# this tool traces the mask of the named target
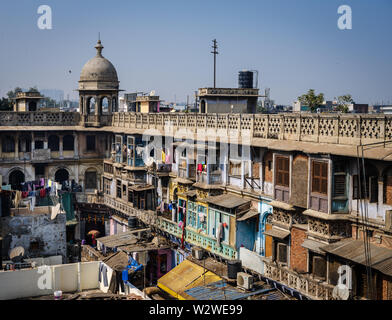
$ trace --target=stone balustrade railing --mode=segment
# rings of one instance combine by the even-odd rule
[[[84,123],[97,123],[102,126],[129,129],[154,129],[159,131],[163,134],[175,134],[185,129],[184,134],[201,134],[211,136],[249,136],[255,138],[327,143],[349,145],[356,145],[362,143],[384,142],[392,139],[392,116],[376,114],[321,114],[299,113],[263,114],[207,114],[185,113],[134,113],[130,112],[99,116],[91,115],[81,117],[79,113],[53,112],[4,112],[0,113],[0,126],[35,126],[39,125],[54,126],[80,125]]]
[[[263,276],[270,279],[277,281],[307,296],[312,299],[323,300],[329,300],[334,299],[332,295],[334,286],[331,285],[324,282],[313,279],[308,275],[302,275],[295,272],[285,267],[281,267],[272,262],[266,258],[262,258],[264,262],[264,272]]]
[[[354,145],[361,143],[381,142],[392,139],[392,117],[384,115],[334,114],[307,114],[303,113],[261,114],[212,114],[178,113],[113,113],[111,126],[120,128],[151,129],[159,130],[163,135],[171,127],[174,134],[181,129],[186,129],[188,133],[196,134],[200,133],[204,135],[214,136],[234,136],[249,135],[253,138],[273,139],[312,142]]]
[[[62,126],[79,125],[81,118],[79,113],[73,112],[39,112],[41,111],[33,112],[22,112],[0,111],[0,127],[3,126]]]

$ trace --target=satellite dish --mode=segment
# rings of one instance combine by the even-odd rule
[[[155,90],[152,90],[149,95],[151,96],[155,96]]]
[[[348,300],[350,293],[347,287],[341,287],[338,285],[334,287],[332,294],[333,298],[339,300]]]

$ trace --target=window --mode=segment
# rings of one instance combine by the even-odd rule
[[[86,172],[85,175],[85,188],[88,189],[96,189],[97,187],[97,175],[95,171],[90,171],[92,172]]]
[[[117,180],[116,187],[116,196],[117,198],[121,198],[121,190],[122,192],[121,187],[121,180]]]
[[[86,150],[89,151],[95,151],[95,140],[96,140],[94,135],[90,135],[86,136]]]
[[[63,150],[66,151],[73,151],[74,149],[74,137],[71,135],[67,135],[63,137]]]
[[[44,144],[42,140],[36,140],[35,143],[35,149],[42,149],[44,148]]]
[[[14,140],[11,136],[7,136],[3,139],[2,144],[2,152],[6,153],[9,152],[15,152],[15,145]]]
[[[312,177],[312,191],[313,193],[317,193],[327,195],[328,191],[328,163],[326,162],[313,161],[312,164],[313,164]]]
[[[324,257],[320,256],[313,256],[312,273],[315,278],[324,279],[326,278],[326,273],[327,265],[326,260]]]
[[[44,176],[45,174],[45,166],[43,165],[37,165],[35,168],[35,175],[38,176]]]
[[[207,230],[207,220],[206,207],[199,205],[198,208],[197,225],[197,229],[201,229],[201,231],[206,232]]]
[[[378,202],[378,178],[375,176],[366,177],[366,179],[361,179],[361,187],[360,185],[361,190],[359,190],[359,186],[358,175],[353,175],[353,199],[369,199],[370,204],[371,203]],[[361,194],[361,196],[358,195]]]
[[[59,151],[59,137],[55,135],[50,135],[48,139],[48,146],[51,151]]]
[[[130,189],[128,192],[128,202],[133,203],[133,193]]]
[[[280,263],[287,264],[287,245],[283,243],[277,243],[277,261]]]
[[[336,197],[346,198],[347,197],[346,188],[346,180],[347,182],[346,175],[346,163],[343,161],[336,161],[334,164],[334,168],[333,191],[333,196]]]
[[[230,170],[229,168],[230,175],[235,176],[241,176],[241,161],[230,161]]]
[[[276,179],[275,184],[281,186],[285,187],[289,187],[289,159],[290,158],[286,157],[277,156],[276,159],[277,166],[276,167]]]

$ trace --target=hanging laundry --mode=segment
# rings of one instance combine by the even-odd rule
[[[202,164],[198,164],[197,169],[198,172],[201,172],[203,169],[203,165]]]
[[[162,162],[165,163],[166,161],[166,157],[165,152],[166,151],[162,150]]]
[[[220,246],[221,240],[223,233],[223,228],[222,223],[219,223],[216,233],[217,243],[218,246]]]
[[[27,198],[29,193],[27,192],[29,191],[22,191],[22,198]]]
[[[46,196],[46,192],[44,188],[42,189],[40,189],[39,192],[40,197],[42,198]]]
[[[21,200],[21,191],[16,191],[14,201],[14,207],[17,208],[18,208]]]
[[[11,191],[11,185],[9,184],[10,185],[5,185],[1,186],[2,191],[3,190],[6,190]]]
[[[40,182],[39,186],[43,187],[45,184],[45,179],[44,178],[40,178]]]

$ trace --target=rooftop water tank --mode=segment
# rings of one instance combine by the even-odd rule
[[[242,70],[244,71],[239,71],[238,84],[239,88],[253,88],[253,73],[252,71]]]

